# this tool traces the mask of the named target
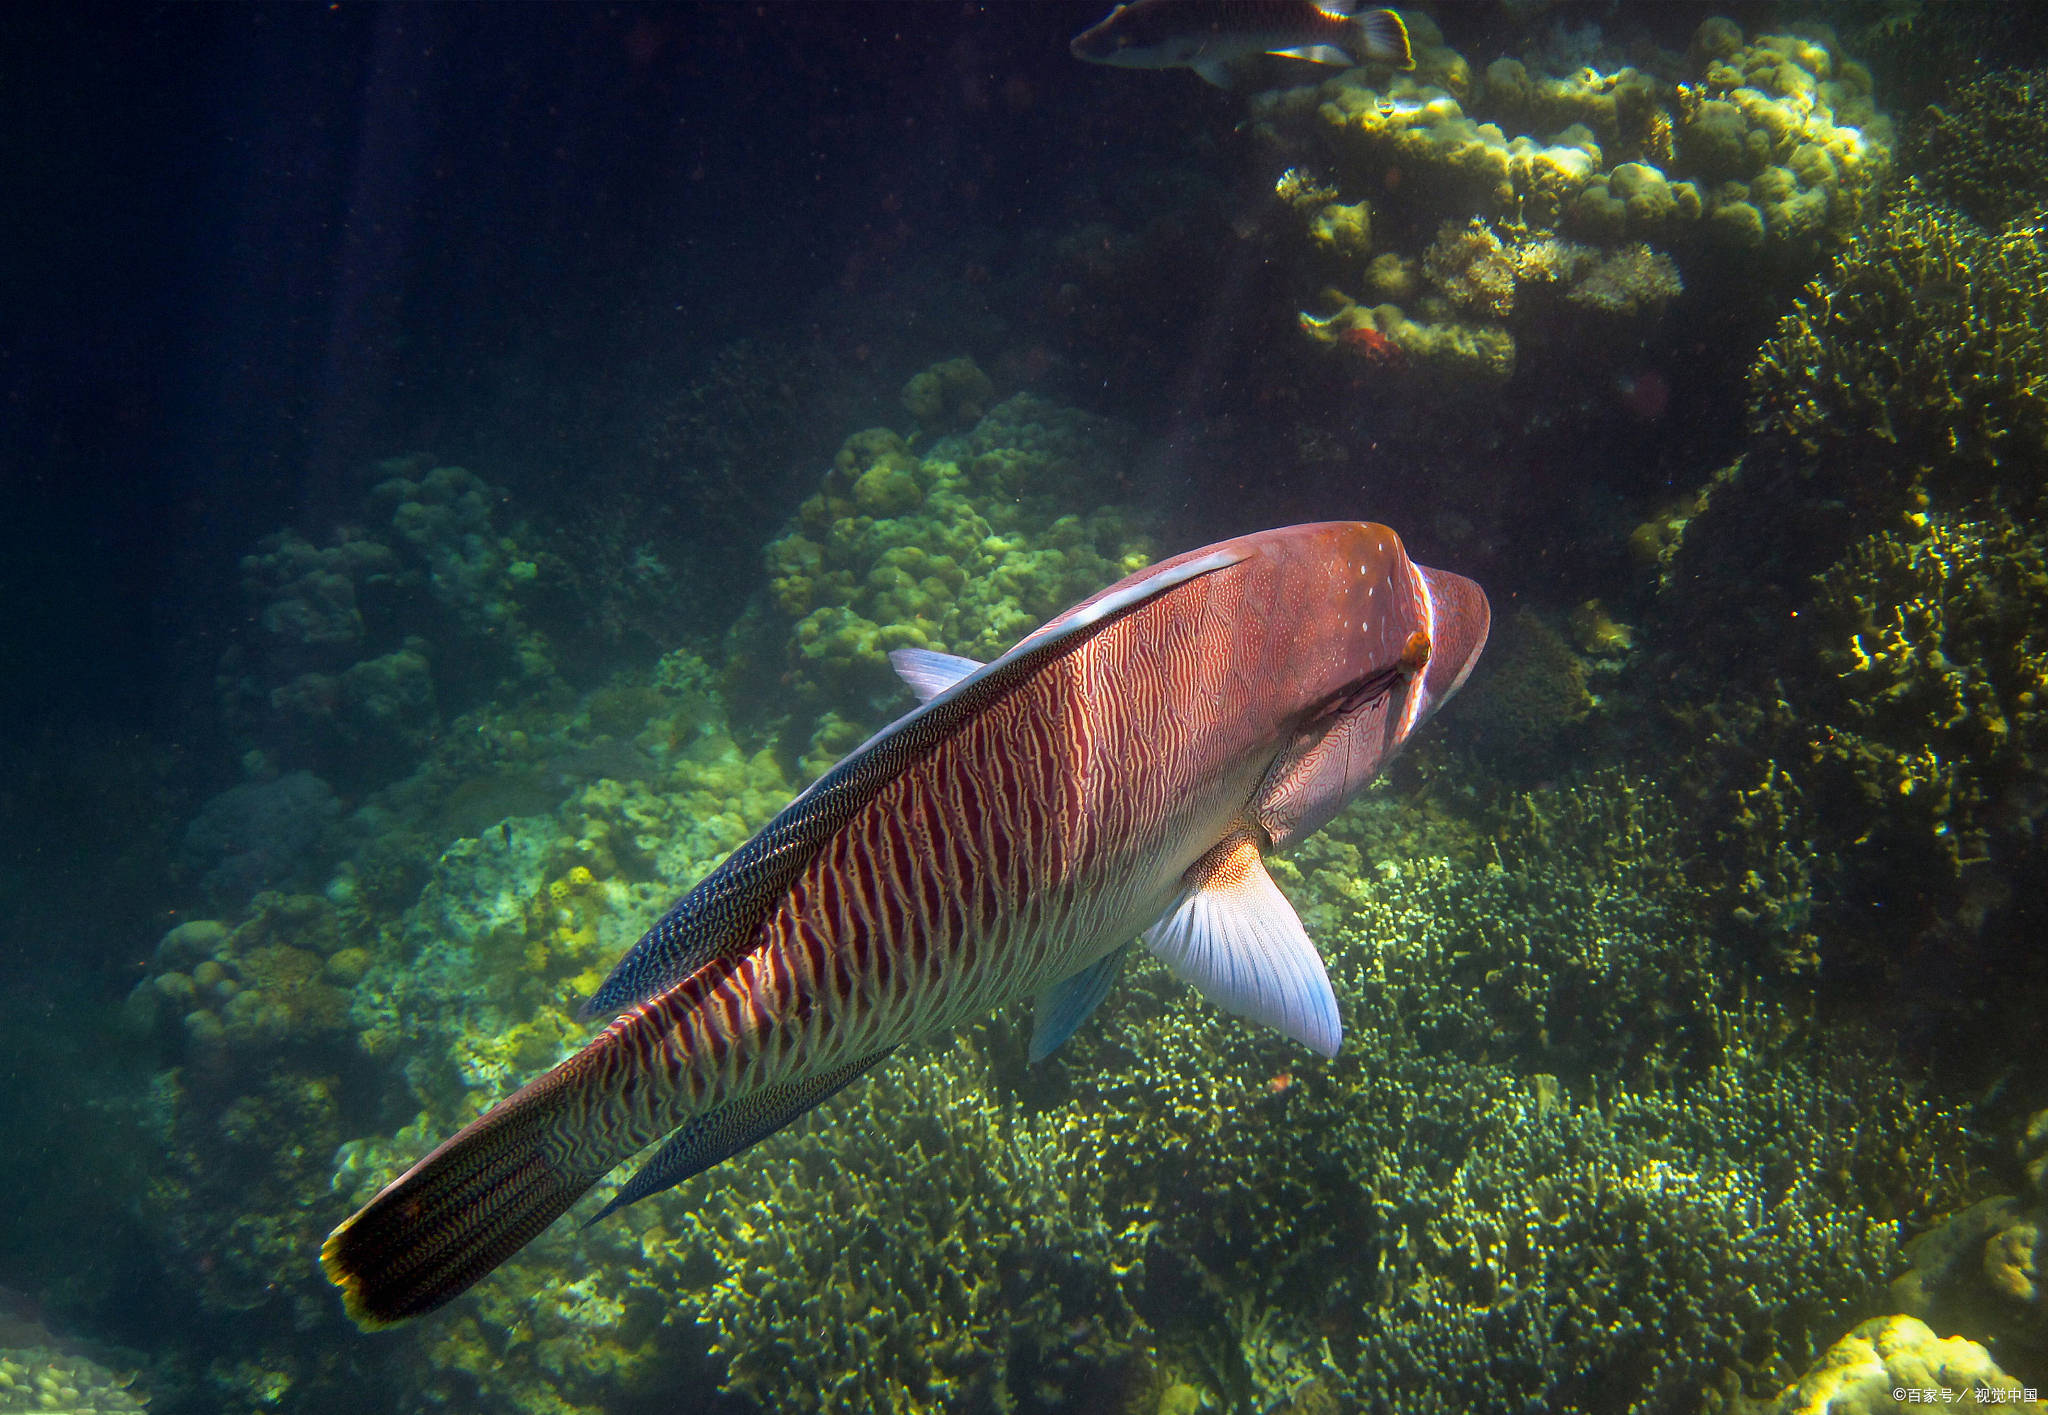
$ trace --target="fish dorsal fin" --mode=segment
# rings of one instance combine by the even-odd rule
[[[1225,1010],[1274,1027],[1326,1057],[1335,1055],[1341,1042],[1341,1020],[1323,962],[1294,911],[1266,871],[1257,842],[1249,832],[1238,832],[1222,841],[1186,872],[1182,894],[1172,909],[1143,935],[1148,945],[1169,969]]]
[[[762,1089],[697,1116],[676,1131],[595,1216],[582,1225],[587,1227],[629,1205],[667,1189],[752,1146],[843,1088],[885,1058],[894,1047],[878,1051],[832,1071]]]
[[[1033,1032],[1029,1044],[1028,1060],[1033,1063],[1043,1060],[1070,1038],[1107,994],[1120,974],[1129,955],[1129,942],[1118,946],[1096,962],[1044,990],[1035,1001]]]
[[[666,991],[711,961],[744,952],[772,904],[833,835],[890,782],[1053,659],[1077,646],[1119,616],[1188,582],[1241,561],[1248,551],[1224,549],[1162,563],[1096,596],[1033,631],[1002,656],[964,676],[869,739],[810,786],[665,914],[626,954],[579,1012],[584,1019],[612,1015]]]
[[[898,649],[890,652],[888,656],[895,671],[911,689],[921,703],[929,701],[954,684],[984,666],[982,662],[966,657],[919,649]]]

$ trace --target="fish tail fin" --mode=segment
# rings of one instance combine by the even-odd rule
[[[1356,61],[1383,63],[1399,70],[1411,70],[1416,66],[1406,24],[1394,10],[1374,9],[1352,16],[1349,23],[1353,38],[1353,53]]]
[[[564,1067],[538,1079],[453,1135],[327,1236],[320,1255],[327,1278],[342,1290],[348,1314],[365,1330],[387,1326],[428,1312],[451,1300],[500,1265],[567,1211],[611,1166],[584,1164],[586,1145],[568,1144],[583,1113],[571,1069]]]

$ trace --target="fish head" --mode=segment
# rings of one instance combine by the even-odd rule
[[[1486,642],[1491,616],[1485,593],[1469,578],[1413,563],[1395,531],[1370,523],[1346,522],[1293,527],[1266,534],[1262,548],[1273,560],[1275,618],[1287,628],[1286,658],[1277,661],[1269,690],[1295,709],[1292,741],[1276,762],[1257,812],[1277,846],[1310,833],[1341,809],[1466,682]]]
[[[1108,16],[1070,41],[1070,53],[1084,61],[1116,67],[1144,69],[1163,69],[1190,66],[1202,57],[1205,37],[1174,24],[1170,8],[1161,6],[1157,0],[1132,0],[1132,4],[1117,4]]]

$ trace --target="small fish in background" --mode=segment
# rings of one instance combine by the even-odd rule
[[[1071,53],[1085,61],[1118,67],[1146,69],[1190,68],[1215,86],[1229,87],[1232,65],[1267,54],[1347,67],[1375,61],[1403,70],[1415,67],[1406,26],[1392,9],[1360,11],[1347,0],[1134,0],[1117,6],[1105,19],[1071,40]]]
[[[1653,369],[1637,373],[1619,375],[1615,381],[1616,395],[1623,408],[1638,421],[1649,422],[1659,420],[1668,409],[1671,397],[1670,384],[1661,372]]]

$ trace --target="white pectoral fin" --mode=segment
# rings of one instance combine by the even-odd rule
[[[1221,843],[1187,872],[1184,891],[1172,909],[1144,934],[1147,944],[1168,968],[1223,1009],[1271,1026],[1327,1057],[1336,1055],[1343,1035],[1336,1002],[1323,962],[1294,911],[1266,870],[1255,841],[1241,834]]]
[[[1103,999],[1121,972],[1129,951],[1129,943],[1117,947],[1095,963],[1053,985],[1040,994],[1035,1003],[1033,1035],[1030,1040],[1028,1058],[1031,1064],[1043,1060],[1065,1042]]]

